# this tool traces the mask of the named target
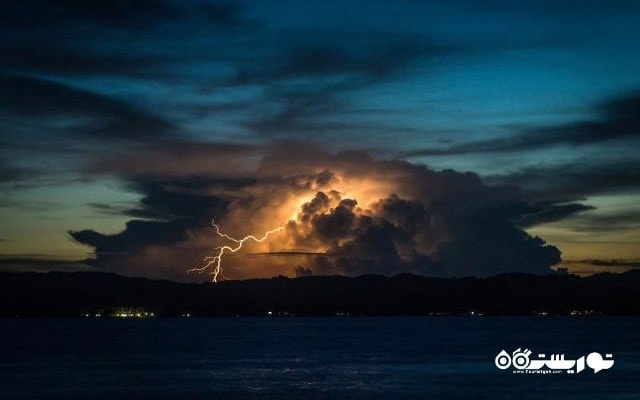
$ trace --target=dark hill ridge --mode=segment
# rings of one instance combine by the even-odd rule
[[[412,315],[481,313],[502,315],[547,313],[556,314],[584,313],[589,314],[640,314],[640,270],[619,274],[604,273],[588,277],[569,275],[538,276],[523,274],[508,274],[485,278],[431,278],[407,274],[390,277],[367,275],[358,277],[328,276],[314,276],[291,279],[283,277],[237,281],[225,281],[217,284],[205,283],[181,283],[141,278],[129,278],[115,274],[95,272],[0,273],[0,316],[78,316],[87,312],[109,315],[123,308],[143,310],[166,316],[188,314],[197,316],[267,315],[270,311],[274,315]]]

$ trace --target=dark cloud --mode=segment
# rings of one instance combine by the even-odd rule
[[[367,273],[413,272],[431,275],[490,275],[508,271],[544,272],[547,267],[560,261],[559,250],[545,244],[541,239],[531,237],[516,227],[506,215],[488,210],[465,216],[454,213],[450,215],[441,215],[447,212],[434,206],[432,212],[427,211],[431,208],[421,201],[412,201],[392,195],[373,205],[373,209],[363,213],[355,213],[355,201],[348,199],[339,199],[336,206],[317,207],[318,199],[327,200],[327,196],[320,192],[311,202],[304,205],[297,222],[290,222],[288,228],[290,235],[294,237],[298,246],[317,243],[328,249],[326,255],[314,257],[313,268],[322,273],[340,273],[352,275]],[[442,228],[447,232],[447,239],[440,242],[437,237]]]
[[[149,48],[144,51],[127,49],[122,43],[145,41],[151,32],[162,35],[163,29],[174,28],[169,31],[175,36],[176,32],[187,33],[194,26],[202,26],[212,33],[218,33],[223,30],[245,26],[256,23],[247,19],[242,4],[237,2],[207,1],[189,1],[181,2],[166,0],[125,1],[97,0],[90,1],[72,0],[26,0],[26,1],[6,3],[0,10],[0,31],[5,39],[0,46],[0,70],[23,73],[32,72],[70,76],[87,74],[141,76],[152,76],[171,75],[172,63],[165,55],[165,49]]]
[[[519,271],[533,273],[542,273],[547,272],[549,267],[561,262],[560,251],[556,247],[545,243],[540,237],[533,237],[516,227],[511,221],[492,214],[480,215],[471,220],[467,221],[463,224],[459,220],[457,236],[450,242],[443,244],[439,251],[439,259],[447,265],[454,266],[446,270],[451,275],[457,276],[480,275],[475,271],[482,271],[482,275],[493,275],[506,272]]]
[[[228,181],[198,183],[193,180],[179,181],[151,180],[143,180],[135,183],[136,190],[144,195],[140,201],[140,208],[132,209],[127,212],[132,215],[160,220],[190,220],[195,221],[205,217],[203,223],[208,224],[208,217],[215,211],[225,210],[225,202],[219,197],[208,195],[195,189],[202,188],[208,190],[218,183],[223,185]]]
[[[22,119],[42,121],[43,129],[39,134],[48,137],[52,131],[56,133],[56,128],[48,129],[56,119],[63,121],[75,118],[77,123],[68,128],[74,135],[94,138],[135,139],[159,137],[169,134],[174,128],[173,124],[159,117],[152,115],[122,101],[56,82],[32,77],[13,75],[0,75],[0,115],[9,120],[14,119],[14,124],[19,125]]]
[[[0,12],[0,18],[3,22],[5,29],[20,29],[29,32],[47,31],[51,29],[68,29],[72,27],[97,27],[108,28],[114,26],[141,29],[149,24],[164,21],[172,16],[175,12],[169,2],[156,0],[131,2],[123,1],[95,0],[90,1],[72,0],[28,0],[19,2],[12,2],[3,6]]]
[[[182,184],[188,183],[197,187],[205,184],[237,186],[255,180],[254,172],[259,162],[264,146],[223,142],[206,142],[184,141],[174,138],[166,138],[162,140],[146,141],[139,146],[132,146],[119,152],[115,152],[94,160],[86,169],[87,174],[113,175],[136,181],[141,177],[162,177],[168,180],[179,177]]]
[[[434,63],[436,58],[454,51],[452,47],[427,43],[423,38],[409,37],[395,37],[386,40],[357,38],[349,40],[342,44],[305,42],[291,48],[282,54],[275,55],[270,61],[239,68],[238,74],[233,84],[251,85],[258,84],[266,86],[264,102],[270,106],[267,110],[263,110],[246,123],[247,127],[260,134],[282,137],[288,137],[289,133],[345,131],[367,128],[361,123],[330,121],[329,116],[349,112],[350,105],[342,95],[371,85],[378,84],[391,80],[401,72],[407,73],[411,64],[422,58],[430,58]]]
[[[223,26],[238,25],[245,22],[244,11],[241,3],[228,1],[194,1],[150,0],[141,1],[101,0],[84,1],[80,0],[27,0],[5,4],[0,11],[0,18],[5,30],[19,30],[33,34],[83,29],[90,33],[94,29],[113,30],[123,29],[134,30],[141,30],[178,19],[198,18],[210,24]]]
[[[396,267],[412,270],[419,265],[433,274],[444,270],[447,275],[487,274],[510,270],[543,271],[547,266],[559,261],[559,252],[539,239],[530,237],[513,225],[511,213],[504,212],[502,206],[521,201],[517,193],[484,186],[476,174],[464,174],[449,170],[439,172],[401,162],[381,161],[375,162],[358,154],[344,153],[327,162],[339,165],[357,176],[367,176],[379,181],[393,180],[399,194],[392,195],[375,203],[370,214],[349,215],[341,202],[334,208],[314,208],[320,215],[310,218],[303,214],[299,221],[311,220],[310,238],[322,238],[325,233],[316,231],[324,225],[312,221],[332,222],[341,229],[334,229],[337,237],[329,238],[330,253],[339,255],[322,259],[325,264],[333,262],[343,272],[354,268],[359,272],[376,270],[375,266],[392,269]],[[518,248],[513,252],[503,249],[505,243],[510,243],[510,248]],[[349,256],[356,266],[349,266]],[[418,200],[409,200],[403,196],[413,197]],[[351,221],[349,229],[343,227]]]
[[[514,218],[519,226],[526,228],[541,224],[562,221],[563,227],[578,232],[593,232],[608,233],[630,231],[640,226],[640,217],[634,208],[623,212],[594,212],[597,208],[578,202],[590,196],[597,195],[633,194],[640,191],[640,163],[622,159],[618,161],[595,161],[555,165],[547,167],[530,167],[507,175],[490,177],[485,179],[492,184],[519,188],[526,203],[516,203]]]
[[[421,35],[338,32],[336,40],[327,38],[325,34],[309,31],[273,32],[249,17],[243,5],[237,2],[201,1],[178,2],[155,0],[145,4],[103,1],[85,3],[77,1],[28,1],[21,5],[7,6],[2,17],[11,22],[6,27],[8,37],[19,32],[19,37],[0,46],[0,72],[75,78],[79,75],[121,75],[129,78],[205,86],[204,93],[220,90],[261,90],[250,99],[223,105],[220,110],[231,113],[241,113],[240,128],[264,136],[298,140],[300,135],[315,134],[319,142],[346,130],[361,135],[367,129],[395,131],[403,128],[347,120],[337,121],[336,117],[353,111],[354,102],[345,96],[357,90],[406,76],[414,63],[426,57],[434,65],[440,57],[458,50],[451,45],[431,42]],[[123,118],[121,123],[100,133],[122,132],[121,136],[139,136],[140,120]],[[172,129],[170,115],[165,119],[155,117],[156,125],[146,127],[151,121],[144,121],[145,132]],[[186,114],[198,108],[199,118],[217,112],[215,106],[188,104]],[[165,47],[152,42],[159,38],[171,43]],[[173,122],[180,110],[172,106]],[[195,75],[184,74],[185,68],[193,70]],[[183,47],[192,49],[181,57]],[[202,82],[217,82],[212,86]],[[242,28],[238,32],[228,28]],[[22,18],[33,13],[33,18]]]
[[[421,228],[428,224],[429,214],[422,203],[399,198],[396,194],[380,201],[377,206],[381,215],[387,220],[396,226],[402,226],[407,233],[412,236],[420,232]]]
[[[310,269],[315,273],[356,275],[366,273],[392,274],[410,272],[432,275],[488,275],[513,271],[544,273],[560,261],[560,251],[519,229],[514,222],[533,212],[542,213],[543,206],[512,206],[523,202],[519,192],[505,187],[488,187],[475,174],[433,170],[401,161],[375,161],[365,153],[349,152],[332,154],[306,147],[290,144],[269,148],[253,178],[232,178],[183,176],[135,178],[122,173],[143,196],[138,206],[123,213],[135,217],[120,234],[106,235],[90,230],[70,232],[74,239],[95,248],[97,260],[93,263],[104,268],[128,272],[128,268],[141,268],[145,275],[153,274],[156,263],[140,256],[152,248],[163,248],[174,256],[163,256],[172,260],[172,274],[184,277],[185,260],[196,260],[206,252],[202,247],[212,242],[207,226],[213,216],[232,232],[260,233],[286,222],[293,210],[295,218],[286,225],[285,233],[274,239],[269,256],[287,254],[282,260]],[[342,193],[352,186],[357,189],[362,183],[383,195],[379,197],[348,197]],[[252,260],[267,269],[274,257]],[[241,265],[226,265],[233,271],[241,271]],[[309,199],[295,206],[301,197]],[[553,211],[553,202],[545,206]]]
[[[486,179],[494,184],[520,187],[526,193],[529,198],[538,200],[573,201],[585,198],[590,195],[608,193],[632,193],[640,190],[640,162],[624,159],[608,161],[589,160],[590,162],[580,162],[538,167],[528,167],[509,174],[489,177]]]
[[[640,268],[640,260],[636,259],[581,259],[577,260],[564,260],[562,264],[566,268],[572,273],[575,273],[579,275],[589,275],[601,273],[622,273],[631,270]]]
[[[185,221],[180,220],[167,222],[136,220],[127,222],[125,230],[117,234],[109,235],[101,234],[93,230],[71,231],[68,233],[78,242],[95,248],[95,251],[98,256],[106,255],[108,256],[117,253],[128,252],[153,245],[168,245],[186,239],[187,231],[190,225]]]
[[[168,65],[168,60],[162,56],[154,55],[112,54],[107,55],[97,53],[91,50],[79,51],[70,49],[54,44],[47,44],[35,49],[31,47],[7,48],[0,48],[0,69],[7,71],[14,71],[22,73],[44,73],[66,75],[105,74],[113,75],[118,74],[124,74],[134,76],[148,75],[149,69],[158,68]]]
[[[353,211],[356,201],[351,199],[345,199],[340,201],[340,203],[328,213],[316,215],[311,219],[311,224],[313,228],[313,234],[322,239],[335,239],[336,241],[345,237],[349,232],[355,220],[355,215]]]
[[[600,234],[629,231],[633,231],[640,228],[640,211],[632,209],[627,211],[615,212],[597,212],[580,214],[566,221],[564,225],[569,229],[578,232],[591,232],[595,234]]]
[[[578,213],[595,209],[595,207],[577,203],[572,203],[568,204],[551,204],[536,211],[525,215],[517,221],[518,227],[527,228],[546,223],[556,222]]]
[[[384,274],[391,270],[410,270],[417,269],[427,272],[432,263],[425,254],[418,258],[413,237],[417,230],[415,225],[427,223],[424,205],[401,199],[394,195],[374,205],[379,210],[373,215],[366,214],[357,209],[357,201],[353,199],[344,199],[335,191],[329,196],[323,192],[318,192],[313,199],[302,206],[296,221],[289,221],[288,232],[294,239],[295,245],[303,247],[310,244],[320,245],[327,249],[325,254],[316,258],[314,267],[325,273],[346,273],[354,275],[375,272]],[[395,224],[384,217],[389,215],[394,219]],[[417,211],[418,216],[417,220],[412,220]]]
[[[97,202],[94,202],[86,204],[91,207],[95,210],[100,213],[112,215],[120,215],[124,214],[128,211],[127,207],[113,205],[105,203]]]
[[[13,166],[9,165],[5,163],[0,160],[0,184],[10,184],[33,176],[37,173],[31,169]]]
[[[340,273],[355,274],[374,271],[381,273],[408,271],[427,274],[466,275],[487,275],[516,270],[537,273],[541,273],[560,261],[560,253],[555,247],[547,245],[539,238],[530,237],[513,223],[513,211],[506,211],[509,205],[522,202],[519,192],[506,188],[485,186],[477,175],[470,173],[459,173],[451,170],[437,171],[399,161],[375,161],[360,153],[341,153],[334,157],[316,156],[316,162],[335,171],[337,176],[371,179],[382,186],[389,185],[389,195],[359,209],[360,201],[356,204],[352,199],[334,198],[330,207],[314,207],[314,216],[310,217],[302,213],[295,227],[297,231],[292,236],[302,243],[322,240],[328,249],[328,257],[318,257],[316,268],[321,271],[331,268]],[[310,221],[305,230],[305,221]],[[306,236],[300,234],[301,229]]]
[[[414,150],[404,153],[403,156],[425,156],[456,155],[474,153],[487,153],[528,151],[557,145],[578,146],[603,142],[619,139],[640,139],[640,93],[634,93],[602,103],[598,106],[596,115],[592,119],[545,127],[531,127],[523,129],[510,136],[495,139],[458,144],[447,148],[435,148]]]
[[[152,180],[147,181],[143,180],[131,184],[134,190],[144,195],[141,199],[139,208],[125,210],[124,214],[146,219],[136,219],[128,222],[125,229],[120,233],[109,235],[100,234],[92,230],[70,231],[71,237],[77,241],[95,248],[95,252],[98,257],[123,252],[129,252],[153,245],[169,245],[186,239],[189,231],[208,225],[211,215],[216,214],[222,215],[226,206],[225,201],[217,197],[196,193],[190,190],[187,185],[181,186],[177,183],[168,184]]]
[[[419,37],[410,37],[402,38],[394,37],[390,39],[351,39],[344,43],[319,43],[310,38],[308,42],[299,43],[272,57],[269,62],[258,65],[240,66],[234,84],[270,84],[304,78],[334,78],[353,85],[369,83],[386,79],[405,68],[412,62],[421,57],[441,55],[453,51],[449,47],[430,44]]]
[[[213,215],[220,216],[225,215],[228,202],[223,199],[196,190],[193,182],[187,179],[184,183],[173,181],[170,185],[166,180],[140,179],[130,183],[131,188],[143,195],[137,208],[123,210],[124,214],[136,218],[127,222],[124,230],[115,234],[102,234],[90,229],[68,232],[72,239],[94,249],[94,256],[86,262],[97,268],[137,276],[146,276],[184,280],[187,276],[185,270],[181,269],[185,263],[194,263],[201,258],[204,250],[201,246],[195,249],[188,245],[183,249],[179,248],[179,244],[188,242],[193,234],[206,228],[209,224]],[[106,206],[110,213],[115,211],[112,207]],[[148,253],[149,249],[159,249],[155,252]],[[208,187],[202,184],[201,189]]]

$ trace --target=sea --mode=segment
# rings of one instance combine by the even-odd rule
[[[640,399],[640,317],[588,316],[533,316],[529,317],[461,316],[429,316],[425,317],[355,317],[121,318],[93,317],[36,319],[18,318],[0,320],[0,399],[415,399]],[[593,352],[612,355],[613,367],[596,372],[588,366],[578,373],[521,374],[515,368],[499,369],[494,360],[503,349],[509,354],[518,349],[530,350],[532,359],[563,353],[566,360],[576,360]]]

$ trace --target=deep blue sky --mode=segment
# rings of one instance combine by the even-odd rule
[[[170,180],[207,176],[250,178],[266,149],[290,144],[334,153],[344,150],[364,151],[376,159],[397,159],[433,168],[477,173],[487,185],[517,187],[536,208],[537,220],[521,226],[561,249],[567,265],[590,269],[604,268],[602,260],[619,267],[638,265],[640,236],[640,176],[640,51],[640,1],[269,1],[235,2],[162,0],[127,2],[101,1],[25,1],[4,5],[0,13],[0,176],[1,198],[0,253],[4,258],[83,259],[88,249],[68,237],[66,231],[87,228],[104,233],[118,233],[131,218],[156,218],[131,212],[148,193],[137,185],[141,176]],[[214,162],[220,148],[233,162]]]

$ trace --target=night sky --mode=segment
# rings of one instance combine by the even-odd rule
[[[212,218],[234,238],[283,227],[262,244],[253,244],[224,260],[224,278],[235,279],[280,275],[396,273],[407,272],[437,276],[484,276],[513,271],[547,273],[560,265],[580,274],[640,268],[640,23],[640,1],[256,1],[250,2],[25,0],[5,3],[0,10],[0,270],[95,270],[178,280],[207,280],[208,275],[186,274],[222,243],[211,225]]]

